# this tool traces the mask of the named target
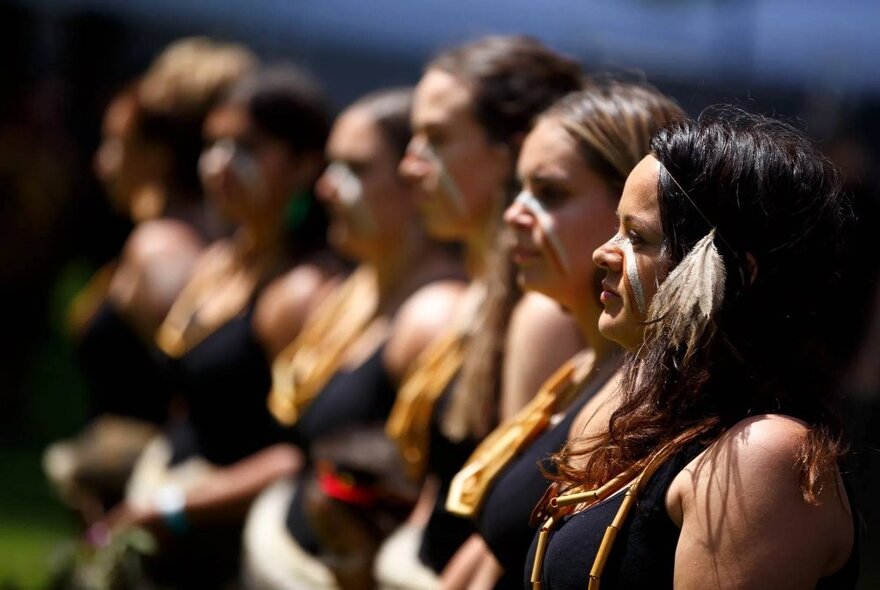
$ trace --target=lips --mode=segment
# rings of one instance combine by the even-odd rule
[[[599,297],[600,302],[605,305],[614,303],[614,305],[618,305],[622,298],[618,290],[610,285],[606,278],[601,281],[601,285],[602,291]]]

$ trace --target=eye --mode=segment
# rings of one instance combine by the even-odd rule
[[[627,233],[627,238],[631,243],[635,247],[636,247],[645,243],[645,240],[641,236],[641,235],[636,232],[630,229]]]
[[[567,196],[567,192],[560,187],[545,185],[535,189],[534,192],[535,197],[543,204],[549,208],[559,204],[564,201]]]

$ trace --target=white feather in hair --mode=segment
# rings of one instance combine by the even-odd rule
[[[685,346],[684,363],[692,356],[713,316],[723,302],[726,273],[723,261],[714,243],[715,230],[714,228],[698,242],[660,286],[650,305],[649,314],[649,330],[652,336],[663,338],[673,347]]]

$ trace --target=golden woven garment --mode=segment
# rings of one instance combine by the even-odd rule
[[[434,340],[417,358],[401,386],[386,425],[386,434],[398,445],[409,476],[416,480],[424,476],[428,452],[431,418],[436,402],[462,366],[469,333],[457,329],[453,329]]]
[[[261,269],[245,268],[229,246],[218,249],[187,284],[175,300],[168,314],[156,332],[155,343],[166,355],[178,359],[204,340],[212,333],[230,321],[245,309],[252,298],[261,274]],[[208,323],[198,316],[204,305],[222,289],[227,304],[220,314],[215,314]]]
[[[270,411],[281,424],[288,426],[294,424],[305,409],[339,369],[349,348],[371,323],[376,316],[378,309],[378,290],[377,279],[373,271],[362,267],[356,271],[326,299],[310,315],[297,338],[275,358],[272,368],[272,387],[267,402]]]
[[[589,370],[578,370],[587,362],[592,363],[593,355],[586,356],[581,352],[564,363],[541,387],[533,399],[513,416],[497,427],[476,449],[463,467],[452,480],[446,503],[446,509],[453,514],[473,518],[480,509],[488,488],[510,460],[546,430],[554,414],[566,408],[581,389],[584,379],[578,379],[577,375],[589,375]]]

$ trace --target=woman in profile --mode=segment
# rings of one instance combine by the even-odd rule
[[[112,206],[135,224],[117,260],[99,270],[72,302],[67,325],[77,341],[79,360],[89,387],[91,423],[78,438],[51,445],[45,457],[46,472],[66,501],[81,512],[86,522],[94,521],[122,498],[124,483],[138,454],[169,416],[170,391],[157,366],[154,334],[186,282],[207,240],[216,238],[219,229],[206,208],[198,176],[198,163],[202,142],[202,128],[206,115],[225,91],[256,65],[256,58],[242,46],[218,43],[205,38],[189,38],[175,42],[162,52],[138,80],[119,92],[107,107],[103,124],[103,139],[94,159],[95,171],[104,185]]]
[[[326,153],[329,164],[318,184],[318,194],[331,215],[329,237],[334,248],[360,263],[351,275],[322,299],[299,334],[275,359],[269,405],[296,460],[288,477],[259,496],[248,517],[244,539],[245,581],[248,588],[372,588],[372,561],[379,543],[411,503],[395,452],[381,429],[395,400],[397,387],[412,362],[449,322],[464,288],[458,252],[429,239],[419,218],[414,187],[396,173],[410,136],[411,90],[399,89],[375,92],[356,101],[339,116],[330,133]]]
[[[470,281],[461,307],[442,335],[418,359],[402,385],[388,424],[388,433],[397,442],[411,478],[424,484],[422,503],[407,524],[386,543],[376,564],[382,585],[416,587],[437,585],[439,574],[473,529],[470,521],[445,512],[444,503],[450,481],[479,442],[494,427],[503,412],[520,406],[561,362],[582,347],[574,322],[555,304],[537,293],[521,299],[509,257],[510,237],[503,229],[502,213],[516,194],[515,164],[522,141],[534,117],[564,95],[581,87],[582,77],[579,65],[527,37],[488,37],[444,51],[428,64],[415,92],[412,120],[414,134],[400,171],[422,189],[419,204],[429,232],[439,240],[462,243]],[[520,349],[522,356],[506,364],[515,371],[501,371],[509,342],[550,339],[557,345],[535,353],[534,349]]]
[[[708,110],[699,120],[672,123],[653,136],[650,153],[629,175],[618,209],[618,233],[593,253],[596,264],[604,270],[600,332],[627,350],[619,402],[606,431],[571,443],[556,459],[558,484],[542,502],[541,530],[532,547],[525,574],[528,586],[547,588],[769,588],[853,588],[858,570],[853,513],[837,465],[843,453],[843,434],[830,409],[835,362],[828,354],[827,330],[837,321],[827,297],[836,290],[850,215],[839,172],[805,137],[784,123],[732,109]]]
[[[585,90],[567,95],[539,117],[524,142],[517,168],[524,189],[505,212],[505,221],[516,233],[513,255],[519,284],[528,291],[537,291],[553,299],[576,319],[586,347],[566,362],[522,411],[505,421],[483,441],[453,481],[445,507],[452,512],[476,520],[477,532],[456,555],[455,562],[443,574],[447,587],[488,588],[512,588],[521,585],[522,569],[535,529],[529,525],[531,512],[549,484],[537,466],[563,447],[580,411],[593,416],[592,424],[605,423],[614,406],[621,349],[600,335],[597,324],[603,306],[599,303],[598,273],[590,258],[615,222],[615,209],[627,175],[648,152],[651,135],[668,121],[683,117],[681,110],[669,99],[649,86],[624,82],[598,81],[588,84]]]
[[[298,314],[304,315],[321,293],[321,287],[338,269],[326,260],[326,219],[311,190],[324,166],[323,150],[331,121],[318,83],[294,66],[264,68],[239,81],[207,117],[204,131],[208,141],[199,164],[207,195],[236,231],[228,238],[215,241],[200,255],[186,284],[157,331],[156,342],[163,355],[169,385],[180,400],[162,435],[152,441],[139,458],[126,489],[126,500],[92,529],[99,538],[104,530],[116,531],[138,524],[158,534],[164,543],[158,557],[153,560],[154,575],[171,583],[212,585],[236,576],[242,522],[251,497],[289,464],[289,457],[274,446],[278,438],[264,401],[270,382],[270,358],[256,320],[262,294],[269,283],[291,268],[307,269],[318,276]],[[240,460],[258,454],[266,468],[255,475],[229,470]],[[291,311],[289,323],[301,325],[303,319]],[[214,504],[216,494],[228,499]]]

